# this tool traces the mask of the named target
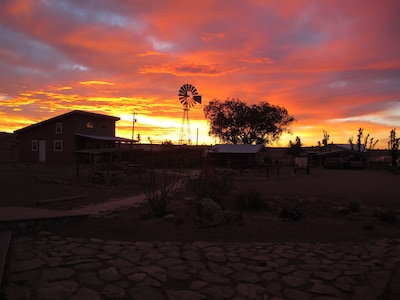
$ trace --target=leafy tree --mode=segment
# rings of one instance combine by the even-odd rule
[[[301,146],[302,147],[301,139],[300,139],[297,135],[296,140],[294,144],[290,139],[289,144],[288,154],[295,156],[299,156],[302,152]]]
[[[289,115],[286,109],[278,106],[271,105],[266,102],[261,102],[257,104],[248,105],[238,99],[229,99],[223,102],[219,100],[214,100],[204,107],[204,111],[205,117],[209,120],[210,126],[209,134],[216,137],[225,142],[235,144],[267,144],[273,141],[278,140],[281,135],[295,119],[293,116]]]
[[[390,137],[388,142],[389,150],[391,155],[392,163],[392,167],[396,167],[397,165],[397,160],[399,156],[398,149],[399,151],[400,141],[400,137],[399,139],[396,135],[396,129],[392,129],[390,133]]]

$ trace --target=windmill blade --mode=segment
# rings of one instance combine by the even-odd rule
[[[194,95],[198,94],[197,89],[193,86],[191,84],[190,89],[191,93]]]
[[[182,105],[186,105],[184,104],[187,103],[187,97],[183,97],[185,98],[180,99],[180,102]]]
[[[184,84],[179,90],[178,94],[181,104],[185,106],[192,107],[197,103],[201,103],[201,96],[198,95],[198,91],[197,90],[193,85],[189,84]]]

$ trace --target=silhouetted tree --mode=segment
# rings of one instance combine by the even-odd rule
[[[365,140],[365,144],[367,148],[367,150],[373,150],[378,142],[380,141],[378,140],[374,140],[374,139],[372,136],[369,141],[369,142],[368,144],[368,139]]]
[[[357,138],[357,150],[358,152],[362,152],[365,150],[373,150],[374,146],[375,147],[379,140],[377,140],[375,141],[373,137],[370,137],[370,134],[367,134],[364,138],[364,130],[363,128],[359,128]],[[351,148],[354,152],[353,143],[353,137],[350,137],[349,140],[350,146],[351,144]]]
[[[323,137],[322,141],[323,149],[324,152],[327,152],[328,144],[328,142],[330,137],[327,131],[325,130],[323,130]],[[318,142],[319,144],[320,146],[320,142]]]
[[[248,105],[238,99],[229,99],[223,102],[219,100],[214,100],[204,107],[204,115],[209,120],[210,126],[209,134],[216,137],[225,142],[235,144],[266,144],[279,139],[283,131],[287,130],[289,125],[295,120],[293,116],[289,115],[286,109],[278,106],[271,105],[265,101],[258,104]]]
[[[289,144],[288,154],[295,156],[299,156],[302,152],[301,146],[302,147],[301,139],[297,136],[294,144],[290,139]]]
[[[397,160],[399,156],[398,152],[400,144],[400,138],[396,137],[396,129],[392,129],[390,133],[390,135],[388,143],[390,153],[392,161],[392,166],[393,168],[397,167]]]
[[[164,140],[166,141],[162,142],[162,145],[165,146],[172,146],[173,144],[171,140]]]
[[[351,147],[351,150],[354,151],[353,140],[353,136],[351,136],[348,141]]]
[[[362,147],[362,142],[361,142],[363,135],[363,128],[359,128],[357,138],[357,146],[358,152],[361,152],[363,150],[365,149],[361,149]],[[365,145],[364,146],[365,148]]]

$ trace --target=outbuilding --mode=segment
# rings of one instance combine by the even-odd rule
[[[257,144],[258,145],[246,144],[217,144],[210,149],[207,153],[207,162],[212,165],[216,167],[235,168],[253,168],[263,163],[260,153],[265,149],[263,145]]]

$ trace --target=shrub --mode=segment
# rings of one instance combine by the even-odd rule
[[[180,173],[170,172],[168,173],[164,168],[161,173],[157,173],[154,169],[151,169],[139,174],[139,180],[147,201],[154,216],[158,217],[162,217],[170,213],[170,206],[172,202],[180,192],[182,187],[182,179]]]
[[[353,201],[352,203],[351,201],[348,205],[348,209],[349,208],[351,212],[359,212],[360,210],[361,205],[360,204],[359,202]]]
[[[190,176],[186,179],[185,186],[188,190],[192,192],[199,198],[210,198],[216,202],[221,205],[222,198],[230,191],[234,188],[234,179],[231,173],[226,171],[219,171],[212,169],[207,168],[202,170],[198,176]]]
[[[250,189],[246,191],[241,191],[237,197],[235,204],[236,208],[242,211],[259,211],[265,209],[265,204],[263,200],[262,195],[259,190],[255,189]]]
[[[300,210],[297,204],[293,207],[286,207],[281,210],[279,214],[280,218],[292,221],[300,221],[304,219],[304,215]]]
[[[397,222],[397,218],[394,211],[390,210],[378,209],[375,212],[375,216],[381,221],[386,222],[393,223]]]

